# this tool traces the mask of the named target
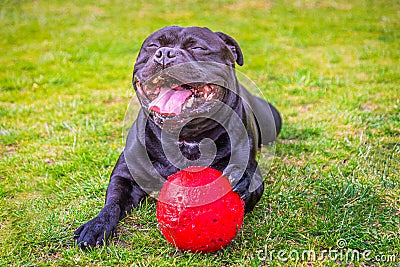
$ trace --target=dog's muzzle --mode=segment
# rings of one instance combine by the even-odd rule
[[[144,108],[148,109],[152,117],[160,123],[168,118],[181,116],[186,117],[203,112],[210,105],[215,101],[222,99],[224,92],[224,88],[218,85],[209,83],[183,83],[174,78],[168,77],[163,77],[159,76],[152,80],[144,82],[135,79],[135,87],[142,105]]]

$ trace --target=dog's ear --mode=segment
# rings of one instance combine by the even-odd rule
[[[241,50],[238,44],[233,38],[226,34],[222,32],[216,32],[216,33],[226,44],[233,54],[236,62],[238,65],[242,66],[244,63],[243,55]]]

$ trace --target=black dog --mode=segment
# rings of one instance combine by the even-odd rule
[[[180,169],[193,164],[212,167],[223,172],[244,201],[246,213],[252,211],[255,205],[260,199],[264,189],[261,175],[256,159],[257,150],[262,146],[274,142],[281,128],[281,117],[274,107],[260,98],[253,96],[237,82],[234,69],[235,63],[243,65],[243,57],[240,47],[234,39],[222,32],[213,32],[207,28],[191,27],[186,28],[173,26],[164,28],[152,34],[144,41],[136,62],[133,75],[133,84],[142,106],[138,116],[129,133],[125,149],[120,156],[112,173],[106,195],[105,205],[96,217],[79,227],[75,232],[75,238],[80,248],[91,247],[101,244],[114,234],[119,221],[124,217],[146,197],[153,192],[159,190],[166,178]]]

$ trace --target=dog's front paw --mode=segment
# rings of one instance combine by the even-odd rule
[[[249,188],[251,176],[250,178],[249,176],[246,170],[245,170],[239,166],[234,164],[232,164],[227,166],[223,173],[223,176],[228,178],[229,182],[231,183],[232,189],[234,192],[238,193],[241,198],[241,199],[246,200],[249,196],[250,195]]]
[[[97,216],[91,220],[84,224],[79,227],[74,233],[74,238],[77,244],[80,248],[85,249],[91,247],[99,246],[103,244],[111,237],[115,234],[116,228],[118,222],[119,216],[119,210],[120,210],[118,205],[114,205],[110,206],[105,206]]]
[[[260,199],[264,190],[264,186],[261,174],[257,166],[255,172],[251,175],[247,169],[243,170],[240,166],[232,164],[227,166],[223,173],[224,176],[227,177],[231,184],[234,192],[238,193],[241,199],[243,199],[245,203],[245,213],[251,212],[256,204]]]

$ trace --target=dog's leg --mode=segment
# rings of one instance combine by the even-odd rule
[[[276,135],[278,136],[281,130],[282,126],[282,118],[280,114],[276,108],[276,107],[269,103],[268,103],[272,113],[275,123],[276,131]]]
[[[127,215],[133,207],[137,207],[141,201],[147,194],[137,185],[132,176],[125,161],[124,153],[122,152],[112,173],[106,195],[105,205],[98,215],[94,218],[81,226],[75,231],[74,236],[78,245],[82,248],[98,246],[102,244],[115,234],[116,227],[119,221]]]

